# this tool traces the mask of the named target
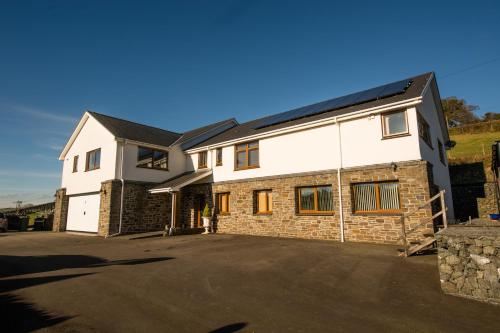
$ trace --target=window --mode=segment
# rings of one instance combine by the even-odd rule
[[[221,214],[228,214],[229,212],[230,199],[229,201],[230,194],[229,193],[221,193],[217,194],[217,203],[218,213]]]
[[[387,212],[399,212],[400,208],[399,192],[398,183],[396,182],[381,182],[379,183],[370,183],[356,184],[352,185],[353,205],[353,212],[357,213],[376,212],[374,213]]]
[[[445,165],[446,165],[445,158],[445,154],[444,147],[441,141],[439,139],[437,140],[438,144],[438,148],[439,158],[441,162]]]
[[[72,172],[74,173],[78,171],[78,160],[79,156],[77,154],[75,157],[74,155],[73,162],[73,168]]]
[[[254,203],[255,201],[254,209],[254,213],[257,214],[271,214],[272,212],[272,205],[273,201],[272,196],[272,191],[270,190],[259,190],[254,192]]]
[[[101,150],[100,148],[95,150],[87,152],[86,157],[86,171],[90,171],[92,170],[99,169],[100,167],[100,160]]]
[[[222,148],[217,148],[216,151],[216,166],[222,166]]]
[[[168,152],[160,150],[144,147],[138,147],[137,163],[137,167],[164,170],[168,170]]]
[[[429,125],[425,119],[419,114],[421,113],[417,113],[418,125],[418,129],[419,135],[423,140],[425,142],[429,145],[428,146],[432,148],[430,129]]]
[[[249,143],[239,144],[235,146],[235,170],[242,170],[251,168],[255,168],[259,167],[259,146],[258,141],[254,141]]]
[[[297,189],[298,203],[298,213],[303,214],[314,214],[329,213],[333,212],[333,203],[332,186],[329,185],[327,186],[301,187]]]
[[[206,168],[207,166],[207,151],[203,151],[198,153],[198,168]]]
[[[382,121],[383,137],[386,138],[390,137],[403,135],[408,134],[408,129],[406,109],[402,111],[399,111],[382,114]]]

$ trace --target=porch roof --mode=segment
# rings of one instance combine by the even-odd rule
[[[206,170],[190,171],[183,173],[164,182],[154,187],[149,190],[150,193],[159,193],[177,191],[184,187],[197,181],[205,178],[213,174],[211,168],[210,170]]]

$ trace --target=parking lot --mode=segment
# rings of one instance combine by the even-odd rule
[[[166,238],[156,237],[143,238],[119,237],[110,239],[50,232],[26,233],[8,233],[0,235],[0,306],[5,332],[41,330],[55,332],[344,332],[490,332],[500,331],[500,307],[445,295],[440,290],[435,255],[407,258],[398,257],[395,247],[377,245],[230,235],[195,235]]]

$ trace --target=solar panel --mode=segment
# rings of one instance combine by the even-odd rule
[[[258,129],[294,120],[311,116],[330,111],[364,103],[399,94],[404,93],[411,84],[413,80],[407,79],[370,89],[321,102],[312,105],[306,106],[264,118],[254,129]]]

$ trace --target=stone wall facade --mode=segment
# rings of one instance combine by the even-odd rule
[[[123,234],[165,230],[165,225],[170,225],[171,202],[168,193],[153,194],[149,193],[150,183],[146,183],[129,181],[125,181],[124,190],[121,233]],[[119,233],[121,196],[121,181],[117,180],[110,180],[112,181],[103,182],[100,191],[101,196],[98,234],[102,236],[107,236]]]
[[[53,230],[58,232],[66,230],[67,216],[68,214],[69,198],[66,194],[66,188],[61,188],[56,191],[56,198],[54,211],[53,226]]]
[[[446,293],[489,302],[500,304],[500,226],[494,227],[464,225],[462,226],[451,226],[436,235],[438,247],[438,260],[442,290]]]
[[[214,227],[217,232],[226,233],[333,240],[340,240],[340,227],[337,170],[268,177],[190,186],[183,190],[181,197],[182,215],[183,224],[192,228],[195,217],[195,197],[204,195],[211,208],[215,206],[217,193],[230,193],[230,213],[226,215],[214,215]],[[428,163],[423,161],[399,163],[394,167],[386,164],[360,168],[346,169],[342,171],[342,199],[345,240],[350,241],[396,244],[400,241],[401,229],[401,214],[354,214],[352,205],[351,185],[356,183],[397,180],[399,184],[399,192],[402,212],[414,209],[431,197],[432,177]],[[317,215],[299,214],[297,210],[297,187],[312,185],[332,185],[334,208],[332,213]],[[254,190],[272,190],[273,202],[272,214],[267,215],[254,214],[255,207]],[[407,228],[413,228],[432,215],[431,207],[421,210],[411,218]],[[424,226],[418,227],[411,240],[416,241],[433,232],[433,226],[430,220]]]

